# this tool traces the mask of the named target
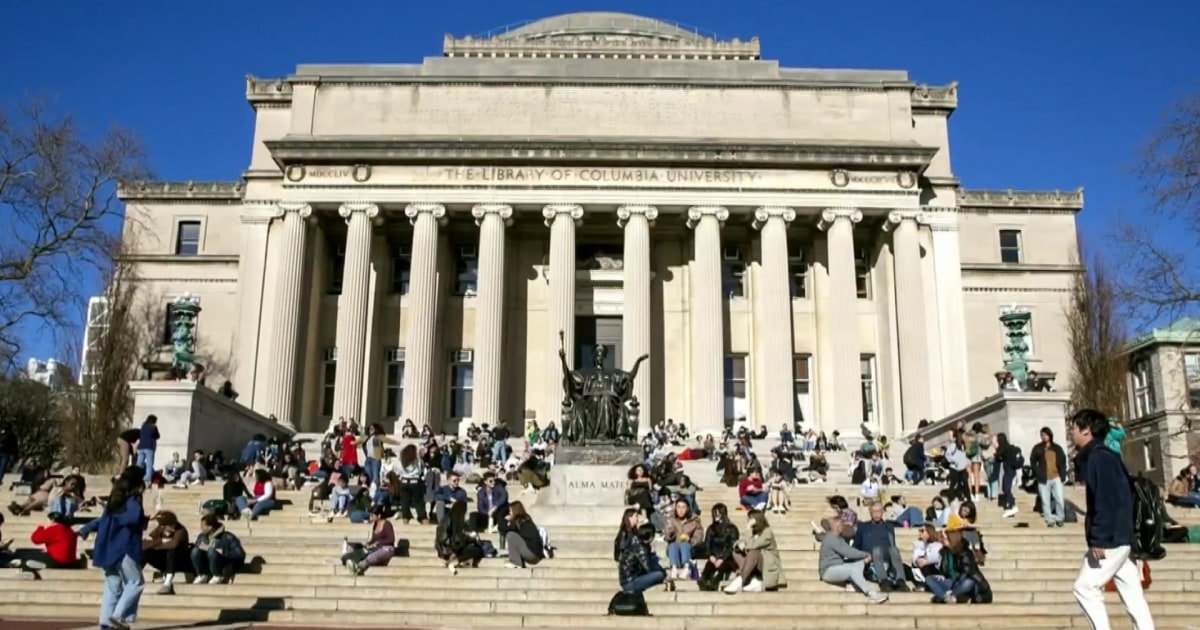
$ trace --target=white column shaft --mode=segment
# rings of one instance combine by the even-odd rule
[[[506,227],[504,218],[496,212],[485,212],[480,220],[479,252],[475,319],[473,419],[476,423],[486,423],[490,426],[496,426],[500,419],[504,317],[504,275]]]
[[[264,216],[242,219],[243,242],[239,263],[238,295],[240,299],[239,321],[236,345],[237,367],[234,384],[241,397],[241,401],[257,411],[262,411],[262,396],[257,394],[259,389],[258,376],[261,372],[259,365],[262,327],[262,312],[265,270],[270,219]]]
[[[692,294],[691,333],[692,376],[692,425],[695,433],[716,433],[724,427],[724,344],[722,294],[722,272],[720,222],[714,214],[703,214],[694,225],[694,259],[691,282]]]
[[[903,429],[914,429],[920,420],[927,418],[930,406],[929,351],[926,335],[925,295],[921,269],[920,247],[917,222],[910,218],[902,218],[896,225],[893,236],[893,251],[895,262],[895,293],[897,309],[897,327],[899,352]]]
[[[758,424],[767,424],[773,431],[782,424],[793,425],[795,401],[793,377],[793,338],[789,272],[788,246],[785,220],[779,216],[770,216],[762,226],[760,246],[762,263],[760,276],[762,281],[756,292],[758,298],[756,306],[762,316],[758,319],[763,325],[762,333],[757,338],[763,372],[760,376],[763,380],[764,409]]]
[[[966,331],[963,301],[960,244],[957,229],[935,229],[932,233],[932,243],[937,291],[939,328],[938,333],[941,338],[943,384],[942,389],[944,410],[948,413],[954,413],[976,399],[969,390],[971,382],[968,368]]]
[[[432,406],[436,342],[437,294],[436,296],[439,222],[432,211],[421,210],[409,215],[413,222],[413,234],[409,291],[408,330],[405,339],[406,354],[404,384],[404,416],[418,426],[433,425]]]
[[[829,364],[832,370],[835,416],[832,423],[826,421],[823,426],[837,428],[844,436],[849,429],[856,436],[855,428],[862,422],[863,412],[861,384],[861,373],[853,228],[853,222],[843,215],[833,220],[827,231],[827,240],[829,267],[829,302],[828,309],[832,356]]]
[[[311,210],[306,206],[299,210],[294,208],[286,209],[275,235],[279,241],[278,247],[270,247],[277,254],[272,258],[276,269],[275,285],[272,289],[273,317],[271,324],[271,350],[270,371],[266,376],[270,385],[266,393],[269,403],[264,406],[267,413],[274,414],[279,423],[294,427],[295,409],[295,388],[298,377],[299,322],[301,318],[305,242],[307,232],[306,217]]]
[[[364,357],[366,352],[371,250],[371,219],[378,211],[375,206],[343,206],[343,214],[347,219],[347,233],[341,295],[336,325],[336,342],[337,354],[333,417],[347,420],[358,419],[362,409],[364,390]]]
[[[623,369],[630,371],[639,357],[650,353],[651,307],[651,294],[650,225],[645,212],[631,212],[626,220],[624,231],[624,310],[622,324],[623,352]],[[639,435],[643,435],[649,431],[654,420],[651,396],[651,373],[649,368],[659,357],[653,357],[643,363],[634,382],[634,391],[639,403]]]

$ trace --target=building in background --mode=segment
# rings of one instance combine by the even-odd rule
[[[28,379],[42,384],[54,391],[60,391],[73,381],[69,366],[52,358],[42,361],[35,358],[29,358],[23,376]]]
[[[512,425],[557,420],[561,402],[560,341],[572,366],[586,365],[591,344],[604,344],[614,365],[629,366],[642,354],[651,355],[635,385],[644,420],[676,419],[699,433],[715,433],[734,421],[777,428],[795,422],[846,435],[867,420],[893,436],[995,393],[1005,340],[999,314],[1013,305],[1031,311],[1030,366],[1057,373],[1059,390],[1071,386],[1063,307],[1076,271],[1075,215],[1083,205],[1082,191],[965,190],[951,167],[948,119],[957,107],[958,85],[918,85],[905,71],[786,67],[762,56],[759,39],[718,40],[654,19],[615,13],[581,13],[546,18],[492,37],[445,37],[442,54],[416,64],[302,65],[287,77],[246,80],[255,127],[243,180],[234,182],[148,182],[122,187],[133,259],[146,292],[161,303],[166,336],[170,300],[192,292],[206,305],[197,323],[198,355],[213,357],[209,380],[231,379],[246,406],[303,430],[323,430],[336,417],[390,425],[406,418],[449,431],[465,420]]]
[[[1130,473],[1142,472],[1162,486],[1190,463],[1200,463],[1200,430],[1192,424],[1200,419],[1200,319],[1182,318],[1162,328],[1154,329],[1130,342],[1125,351],[1128,362],[1127,389],[1127,437],[1123,445],[1123,455]]]

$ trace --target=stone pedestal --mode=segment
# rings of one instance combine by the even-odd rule
[[[643,461],[641,449],[636,446],[620,446],[599,445],[595,446],[560,446],[555,453],[555,464],[551,471],[551,482],[538,499],[537,506],[542,507],[604,507],[619,508],[626,505],[624,497],[629,469],[634,465]]]

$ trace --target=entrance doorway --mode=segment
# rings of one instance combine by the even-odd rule
[[[577,316],[575,333],[576,343],[574,364],[578,369],[595,367],[616,368],[621,367],[622,329],[622,318],[618,316]],[[606,346],[607,352],[604,366],[594,366],[593,348],[596,344]]]

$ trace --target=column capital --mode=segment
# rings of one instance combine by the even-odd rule
[[[513,209],[511,205],[505,204],[478,204],[473,206],[471,212],[476,221],[477,226],[481,225],[487,214],[495,214],[500,217],[506,226],[512,226],[512,221]]]
[[[445,218],[446,212],[445,206],[441,204],[431,203],[410,203],[405,208],[405,215],[409,218],[411,223],[415,224],[419,215],[423,213],[428,213],[440,224],[445,224],[446,220]]]
[[[728,209],[722,206],[693,206],[688,209],[687,216],[687,227],[694,229],[705,216],[713,216],[722,227],[729,217],[729,213]]]
[[[918,224],[927,224],[928,221],[923,212],[916,210],[897,210],[891,212],[887,215],[887,219],[883,222],[882,229],[885,233],[898,227],[904,221],[911,220]]]
[[[582,206],[575,204],[551,204],[543,207],[542,213],[545,220],[545,225],[549,228],[558,215],[566,215],[570,217],[577,226],[579,224],[584,214],[584,210]]]
[[[368,219],[375,219],[379,214],[379,209],[378,205],[368,202],[347,202],[340,205],[338,211],[339,216],[348,220],[354,212],[363,212]]]
[[[754,219],[752,223],[752,228],[758,230],[765,226],[771,218],[779,218],[786,224],[795,220],[796,214],[793,208],[784,206],[765,206],[756,209],[754,213]]]
[[[623,228],[632,216],[637,215],[643,215],[649,223],[653,224],[658,215],[658,211],[655,206],[645,205],[622,205],[617,208],[617,226]]]
[[[291,212],[297,213],[300,218],[305,219],[309,218],[312,214],[312,209],[311,204],[299,202],[282,202],[277,205],[274,218],[280,218]]]
[[[839,219],[847,219],[853,224],[859,223],[862,219],[862,212],[855,208],[840,207],[838,208],[826,208],[821,214],[817,226],[818,230],[826,231]]]

